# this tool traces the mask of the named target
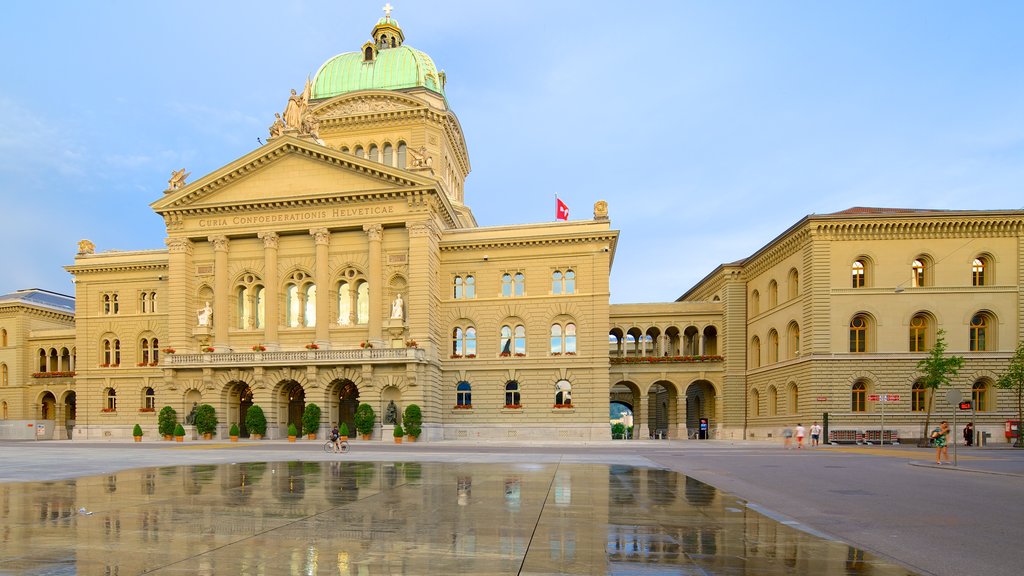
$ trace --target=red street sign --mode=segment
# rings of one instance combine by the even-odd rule
[[[963,401],[959,403],[959,409],[962,410],[971,410],[972,405],[971,401]]]
[[[880,396],[876,394],[872,394],[874,395],[869,395],[869,401],[878,401],[880,400]]]
[[[823,402],[827,401],[827,397],[823,396],[819,396],[815,399],[819,402]]]
[[[870,401],[895,402],[900,400],[900,395],[896,394],[875,394],[873,395],[869,395],[868,400]]]

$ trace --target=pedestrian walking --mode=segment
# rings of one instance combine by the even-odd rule
[[[949,464],[949,459],[947,442],[950,431],[947,421],[942,421],[939,428],[934,429],[931,435],[931,438],[936,448],[936,464],[940,465],[944,463]],[[942,461],[942,456],[945,456],[945,462]]]
[[[973,423],[968,422],[964,428],[963,434],[965,445],[969,447],[973,445],[974,430]]]
[[[812,447],[815,447],[819,445],[820,438],[822,431],[822,427],[816,422],[814,422],[810,429]]]
[[[805,436],[805,429],[800,422],[798,423],[795,430],[797,442],[797,449],[802,449]]]
[[[793,435],[793,430],[787,426],[784,429],[782,433],[784,440],[784,448],[788,450],[792,448],[791,443]]]

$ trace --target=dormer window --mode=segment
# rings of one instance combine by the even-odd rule
[[[373,61],[373,50],[372,46],[367,46],[364,50],[364,62],[369,62]]]

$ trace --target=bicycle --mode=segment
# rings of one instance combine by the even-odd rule
[[[347,453],[350,447],[348,441],[342,440],[336,443],[332,441],[328,440],[323,447],[325,452],[330,453],[340,452],[341,453]]]

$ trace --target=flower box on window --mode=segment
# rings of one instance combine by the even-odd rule
[[[450,357],[452,359],[458,359],[463,357],[463,355],[459,354],[451,354]]]
[[[50,372],[37,372],[30,375],[34,378],[48,378],[69,377],[73,377],[76,373],[73,371],[52,371]]]
[[[360,343],[360,347],[366,349],[374,348],[373,347],[371,343],[366,341],[364,341]]]
[[[314,343],[310,343],[305,345],[306,350],[318,350],[319,348],[318,344]]]
[[[414,340],[409,340],[405,343],[407,347],[412,348],[418,348],[418,343]]]
[[[215,348],[213,347],[205,347],[201,350],[206,353],[211,353],[215,351]]]
[[[113,408],[104,408],[100,410],[103,413],[115,413],[117,409]]]
[[[144,361],[142,362],[138,362],[137,365],[139,367],[144,367],[148,365],[148,363]]]
[[[565,352],[565,355],[568,356],[574,356],[578,353],[574,352]]]
[[[98,365],[98,367],[103,368],[109,367],[111,365],[108,363],[102,363]]]
[[[158,361],[154,361],[149,363],[149,366],[154,367],[158,365]]]
[[[466,404],[462,405],[456,405],[452,408],[456,409],[459,409],[468,410],[473,408],[472,404]]]
[[[155,408],[140,408],[139,411],[141,413],[148,413],[155,412]]]
[[[555,403],[557,404],[553,404],[553,408],[560,409],[568,409],[573,408],[573,405],[570,403],[559,404]]]
[[[555,352],[551,353],[551,356],[560,356],[563,354],[560,352]]]
[[[266,347],[261,344],[257,344],[252,347],[253,352],[262,352],[266,351]]]
[[[506,409],[521,409],[523,405],[519,404],[507,404],[503,406]]]
[[[115,368],[119,367],[119,364],[115,364],[117,363],[113,364],[110,364],[110,367]]]
[[[510,357],[512,353],[508,352],[502,352],[498,355],[501,357]]]
[[[467,354],[466,353],[465,358],[471,359],[476,358],[476,354]]]
[[[172,348],[165,348],[161,351],[167,354],[175,354],[176,350]]]
[[[526,354],[524,353],[515,353],[515,357],[526,357]]]

